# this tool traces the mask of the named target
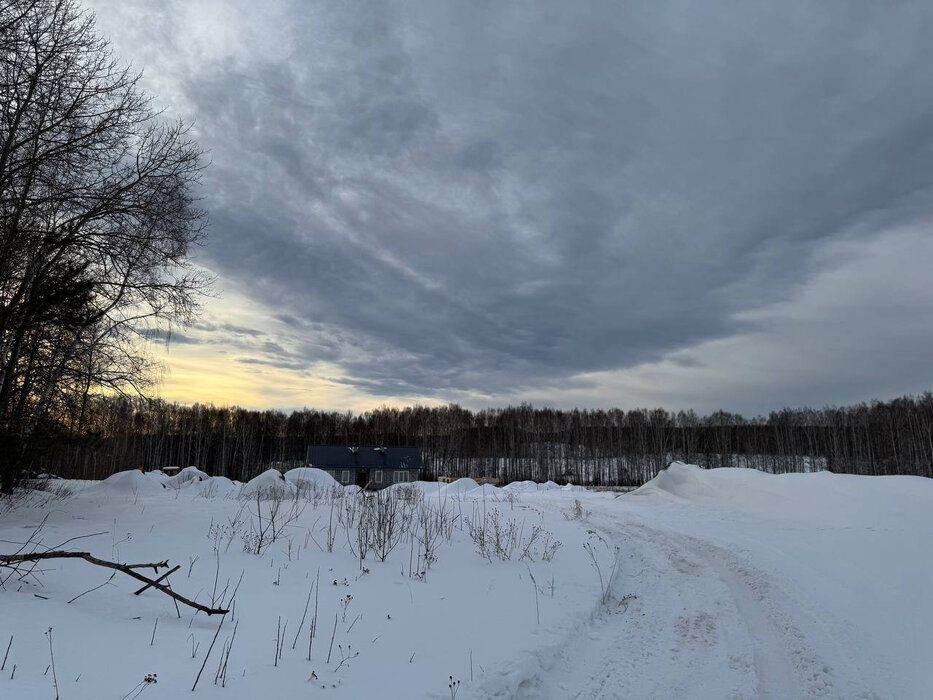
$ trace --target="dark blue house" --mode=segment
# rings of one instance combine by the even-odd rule
[[[379,447],[357,446],[350,447],[332,446],[310,446],[308,452],[308,466],[326,471],[343,485],[355,484],[364,487],[377,490],[395,483],[411,482],[417,480],[423,464],[420,448],[404,447]]]

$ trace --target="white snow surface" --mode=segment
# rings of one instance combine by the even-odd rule
[[[446,485],[442,484],[439,490],[439,494],[450,496],[458,496],[479,488],[478,482],[470,478],[461,478]]]
[[[284,475],[286,480],[297,485],[305,485],[325,489],[330,489],[341,486],[330,474],[323,470],[310,467],[299,467],[287,471]]]
[[[210,499],[217,498],[236,498],[240,493],[241,485],[233,481],[226,477],[210,477],[198,483],[198,495],[204,498]]]
[[[283,474],[275,469],[268,469],[243,485],[239,495],[243,498],[252,498],[271,499],[280,495],[293,495],[297,488],[293,482],[286,480]]]
[[[449,698],[449,675],[462,682],[456,699],[517,698],[567,699],[602,698],[834,698],[873,699],[928,698],[933,687],[933,556],[933,481],[915,477],[858,477],[825,473],[774,476],[743,469],[708,470],[676,463],[640,489],[624,495],[519,483],[502,488],[415,482],[427,506],[449,510],[457,523],[427,569],[407,539],[382,562],[370,555],[360,567],[341,528],[330,553],[325,532],[333,511],[318,489],[304,500],[289,475],[267,472],[242,487],[253,500],[231,498],[241,487],[223,478],[206,479],[195,489],[164,489],[157,475],[123,472],[58,500],[32,500],[11,509],[0,506],[0,553],[13,551],[45,517],[42,542],[51,547],[69,538],[106,531],[65,545],[109,560],[140,562],[166,559],[183,567],[170,577],[174,590],[209,604],[213,588],[232,590],[243,572],[234,614],[224,621],[195,693],[190,690],[220,621],[181,606],[179,619],[171,599],[154,590],[133,596],[140,583],[121,574],[98,590],[74,597],[106,582],[110,572],[78,560],[47,561],[36,579],[8,580],[0,590],[0,656],[14,636],[5,671],[0,674],[0,698],[54,698],[46,630],[52,628],[60,696],[69,700],[121,699],[149,673],[158,673],[158,684],[143,687],[142,700],[184,697],[234,698]],[[538,548],[532,562],[479,557],[468,526],[494,516],[529,533],[536,525],[564,545],[546,562]],[[260,555],[247,553],[238,536],[225,543],[224,527],[256,509],[255,495],[272,486],[299,505],[297,519]],[[299,621],[319,569],[319,621],[310,662],[307,657],[314,594],[304,624]],[[217,664],[236,624],[226,687],[213,684]],[[278,619],[286,628],[281,659],[273,663]],[[603,605],[598,576],[583,545],[591,548],[608,591]],[[337,501],[362,497],[343,489]],[[325,660],[337,618],[330,664]]]
[[[151,495],[160,493],[164,490],[166,477],[161,474],[145,473],[138,470],[128,470],[117,473],[90,487],[96,495],[111,495],[117,498],[127,495]]]
[[[174,476],[170,478],[172,483],[176,486],[180,486],[195,482],[203,481],[210,478],[208,474],[194,466],[189,466],[181,470]]]

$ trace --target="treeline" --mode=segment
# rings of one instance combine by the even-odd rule
[[[751,419],[721,411],[703,417],[690,410],[674,413],[663,410],[561,410],[526,406],[471,411],[456,405],[441,407],[385,408],[360,414],[305,409],[291,413],[198,405],[191,406],[121,398],[95,399],[84,414],[80,432],[59,427],[33,457],[32,469],[78,478],[101,478],[122,469],[196,465],[210,473],[245,480],[273,465],[283,469],[304,464],[307,448],[313,444],[419,446],[425,454],[425,479],[441,475],[496,476],[506,481],[523,479],[568,481],[597,485],[639,485],[676,459],[711,467],[743,465],[774,473],[827,470],[858,474],[912,474],[933,477],[933,392],[889,401],[821,409],[786,410]]]

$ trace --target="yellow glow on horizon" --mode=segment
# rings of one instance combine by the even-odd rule
[[[301,368],[281,367],[263,362],[282,360],[294,362],[301,352],[279,357],[262,346],[268,341],[289,348],[296,348],[296,330],[276,319],[270,311],[234,289],[223,289],[220,297],[208,298],[204,303],[199,325],[188,329],[180,329],[175,341],[148,343],[148,350],[165,368],[153,393],[166,401],[187,404],[234,405],[251,409],[290,409],[306,407],[328,410],[363,412],[384,406],[443,405],[447,402],[427,396],[398,396],[372,395],[344,380],[347,376],[338,365],[311,359]]]
[[[446,402],[429,397],[372,396],[350,385],[327,378],[341,379],[343,375],[338,367],[317,362],[307,370],[292,370],[267,365],[242,362],[245,357],[230,349],[213,344],[154,344],[151,348],[154,357],[164,365],[164,371],[155,392],[158,397],[170,402],[193,404],[235,405],[252,409],[291,409],[305,407],[332,410],[361,412],[385,406],[442,405]]]

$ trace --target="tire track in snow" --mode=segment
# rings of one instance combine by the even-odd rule
[[[494,692],[488,687],[486,697],[592,700],[599,698],[753,698],[807,700],[839,697],[831,668],[819,658],[793,618],[800,613],[800,604],[736,552],[694,537],[651,527],[604,512],[595,514],[593,522],[610,543],[621,545],[624,561],[618,580],[612,582],[618,598],[629,592],[640,596],[625,612],[594,617],[569,634],[565,645],[536,655],[514,670],[510,683]]]

